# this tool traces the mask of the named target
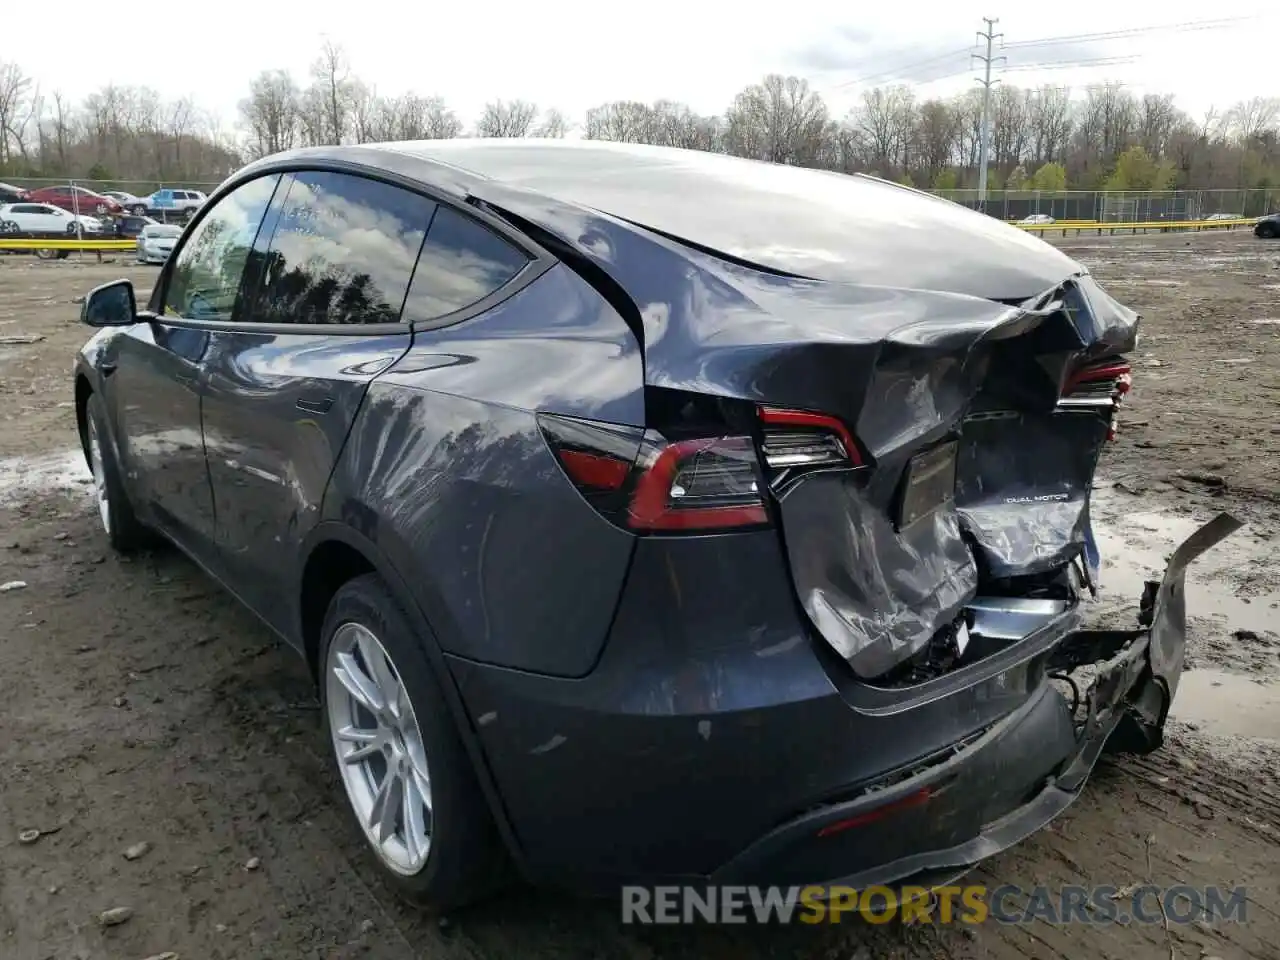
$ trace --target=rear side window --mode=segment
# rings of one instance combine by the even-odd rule
[[[413,268],[436,206],[431,200],[391,185],[353,175],[316,171],[294,173],[266,253],[261,282],[253,310],[242,319],[249,322],[309,324],[373,324],[398,322]]]
[[[431,320],[468,307],[505,286],[530,262],[530,258],[520,249],[477,221],[442,205],[434,218],[415,271],[405,306],[405,318],[411,321]]]
[[[203,218],[177,254],[165,293],[163,311],[165,315],[197,320],[230,321],[235,311],[237,294],[253,242],[279,180],[279,175],[269,175],[249,181],[220,199]]]

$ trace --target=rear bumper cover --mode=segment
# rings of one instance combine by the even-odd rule
[[[519,865],[534,880],[610,895],[621,883],[893,884],[957,874],[1038,830],[1074,801],[1104,749],[1148,750],[1157,746],[1186,648],[1184,573],[1189,563],[1240,525],[1225,514],[1201,529],[1176,551],[1160,584],[1148,584],[1138,628],[1118,631],[1074,630],[1071,616],[966,669],[905,690],[882,690],[854,682],[824,643],[799,620],[774,538],[767,532],[740,536],[730,556],[714,538],[656,538],[641,542],[603,659],[580,679],[551,678],[447,657],[513,831]],[[1075,712],[1046,676],[1087,665],[1093,673]],[[757,574],[751,591],[742,590],[743,569]]]
[[[1190,562],[1240,527],[1240,522],[1223,513],[1201,528],[1174,551],[1162,581],[1147,583],[1137,630],[1076,631],[1064,637],[1048,660],[1050,672],[1094,664],[1093,675],[1074,717],[1063,697],[1047,684],[1023,706],[944,762],[839,806],[825,808],[785,824],[752,845],[712,875],[713,883],[817,883],[857,887],[943,881],[1010,847],[1044,827],[1078,797],[1104,749],[1116,752],[1148,752],[1161,745],[1163,725],[1183,667],[1186,640],[1185,571]]]

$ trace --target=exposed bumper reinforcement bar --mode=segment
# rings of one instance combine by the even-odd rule
[[[1183,542],[1172,555],[1162,580],[1146,583],[1137,630],[1080,630],[1066,635],[1049,656],[1046,668],[1053,672],[1092,665],[1094,674],[1082,699],[1083,721],[1050,686],[947,760],[884,789],[804,815],[766,834],[711,876],[715,883],[816,883],[864,888],[873,885],[941,885],[1042,828],[1075,801],[1103,751],[1148,752],[1161,745],[1163,728],[1185,659],[1186,630],[1185,575],[1188,565],[1243,524],[1222,513]],[[839,864],[874,864],[841,875]]]

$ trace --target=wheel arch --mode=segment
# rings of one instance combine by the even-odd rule
[[[80,441],[82,451],[88,458],[87,418],[88,414],[87,406],[90,398],[94,392],[94,388],[87,375],[82,371],[78,370],[75,375],[74,390],[74,399],[77,424],[77,434]]]
[[[517,867],[523,872],[525,860],[476,732],[433,629],[414,598],[407,582],[374,542],[352,527],[337,521],[324,521],[314,527],[303,542],[295,597],[299,598],[295,630],[314,681],[319,682],[319,641],[325,613],[334,593],[345,583],[357,576],[372,572],[381,578],[410,620],[428,663],[440,688],[504,844]]]

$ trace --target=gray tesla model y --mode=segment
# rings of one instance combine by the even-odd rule
[[[510,874],[597,892],[628,882],[895,883],[955,874],[1041,827],[1075,799],[1103,749],[1154,750],[1183,666],[1185,565],[1237,526],[1225,515],[1195,534],[1141,599],[1131,628],[1081,629],[1100,566],[1088,514],[1093,474],[1125,393],[1139,319],[1066,255],[1021,230],[923,193],[878,180],[688,151],[597,142],[460,140],[303,149],[256,161],[229,179],[187,225],[145,306],[126,280],[96,288],[82,310],[94,333],[75,365],[76,408],[106,535],[122,551],[158,535],[177,545],[303,655],[315,676],[345,798],[391,884],[435,909],[472,901]]]

